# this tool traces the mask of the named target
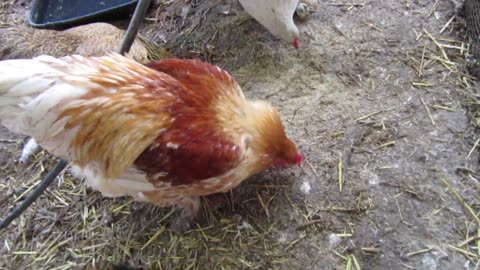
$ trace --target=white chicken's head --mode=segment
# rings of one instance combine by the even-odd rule
[[[292,20],[292,22],[289,26],[286,22],[284,30],[280,28],[277,34],[276,35],[287,42],[291,44],[296,48],[298,49],[299,47],[299,39],[300,33],[299,35],[299,30]]]
[[[298,49],[299,45],[299,39],[300,35],[298,27],[294,24],[293,18],[288,20],[284,18],[278,17],[272,17],[266,18],[267,20],[265,23],[261,22],[264,26],[268,30],[274,35],[292,45]]]
[[[260,1],[254,0],[240,0],[240,2],[246,11],[274,35],[291,44],[297,49],[299,46],[299,36],[300,36],[298,27],[294,24],[293,17],[299,0],[264,0]]]

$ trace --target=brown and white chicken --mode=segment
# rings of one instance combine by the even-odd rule
[[[199,196],[231,190],[252,175],[274,166],[283,167],[301,162],[303,158],[293,141],[287,137],[278,112],[273,106],[263,101],[252,101],[245,98],[239,85],[228,73],[218,67],[196,60],[167,59],[143,65],[129,58],[116,54],[100,57],[73,56],[62,58],[43,56],[28,60],[8,60],[0,62],[0,122],[12,132],[33,137],[42,147],[53,154],[71,160],[74,175],[84,179],[88,185],[110,197],[131,195],[137,200],[150,202],[163,207],[178,205],[184,209],[176,224],[186,224],[197,214],[200,204]]]

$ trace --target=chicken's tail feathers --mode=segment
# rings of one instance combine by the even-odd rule
[[[0,61],[0,120],[15,118],[16,115],[21,114],[24,109],[23,106],[32,100],[38,95],[49,88],[56,81],[48,76],[56,72],[41,60],[43,59],[48,60],[56,59],[52,57],[39,57],[32,59],[21,59]]]
[[[20,59],[0,61],[0,93],[1,97],[9,97],[25,95],[38,91],[38,88],[42,88],[43,84],[39,84],[39,81],[44,81],[40,78],[53,71],[40,59],[46,59],[50,60],[54,57],[46,57],[42,56],[32,59]]]
[[[69,87],[72,89],[65,89],[66,86],[58,81],[65,74],[61,67],[67,65],[65,59],[48,56],[44,55],[30,59],[19,59],[0,61],[0,119],[1,123],[13,132],[25,135],[31,135],[29,131],[33,128],[32,123],[38,120],[46,114],[50,109],[64,100],[65,96],[72,95],[79,91],[73,87]],[[37,98],[48,92],[48,98]],[[53,96],[50,92],[56,92]]]
[[[17,59],[0,61],[0,98],[11,97],[21,97],[37,95],[47,90],[58,81],[62,81],[67,75],[76,76],[74,75],[85,76],[98,72],[98,66],[93,65],[89,65],[88,61],[94,61],[91,59],[108,59],[110,62],[121,61],[128,58],[115,53],[111,53],[101,57],[86,57],[75,55],[58,58],[46,55],[39,56],[31,59]]]

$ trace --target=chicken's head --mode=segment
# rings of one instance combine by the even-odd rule
[[[250,146],[262,157],[262,161],[266,162],[267,166],[282,167],[287,167],[293,165],[298,165],[304,160],[303,156],[299,151],[295,143],[286,135],[284,127],[281,121],[280,116],[276,108],[266,102],[260,101],[254,101],[256,102],[251,102],[255,117],[253,122],[254,134],[250,143]]]

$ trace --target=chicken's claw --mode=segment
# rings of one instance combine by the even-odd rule
[[[177,206],[182,209],[180,213],[177,217],[173,219],[170,225],[171,230],[177,233],[181,233],[185,232],[191,228],[192,223],[197,216],[200,206],[200,198],[192,196],[186,196],[176,202]]]
[[[189,230],[191,227],[193,220],[193,218],[191,217],[185,217],[181,214],[174,218],[170,224],[170,230],[176,233],[183,233]]]
[[[315,7],[312,5],[307,4],[309,3],[300,2],[297,6],[296,10],[295,12],[299,19],[304,20],[302,21],[308,20],[315,11]]]

